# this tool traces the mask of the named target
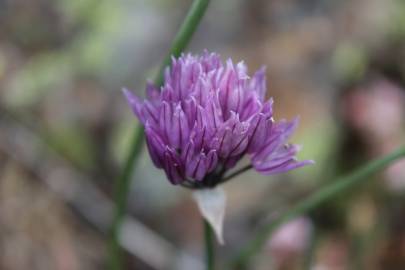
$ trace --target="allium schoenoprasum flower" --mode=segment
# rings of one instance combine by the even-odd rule
[[[297,119],[290,122],[283,120],[277,122],[273,120],[272,99],[265,100],[266,87],[265,68],[260,69],[250,78],[247,73],[247,68],[243,62],[235,64],[230,59],[223,63],[218,54],[205,52],[200,56],[188,54],[172,60],[172,65],[165,70],[163,87],[159,88],[150,83],[146,86],[147,98],[143,101],[126,89],[124,92],[135,114],[145,128],[147,147],[156,167],[163,168],[171,183],[197,188],[212,187],[219,183],[227,171],[234,167],[243,156],[249,156],[252,166],[259,172],[266,175],[282,173],[312,163],[312,161],[297,161],[295,156],[299,150],[299,146],[287,143],[298,123]]]

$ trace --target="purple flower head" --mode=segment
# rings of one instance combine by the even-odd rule
[[[165,70],[163,87],[159,88],[150,83],[146,86],[147,99],[143,100],[126,90],[123,90],[135,114],[145,128],[147,146],[155,167],[164,169],[171,183],[199,187],[212,187],[219,183],[226,172],[233,167],[245,155],[249,156],[253,167],[261,173],[267,175],[285,172],[309,164],[313,161],[297,161],[295,155],[299,150],[299,146],[286,143],[298,124],[298,118],[290,122],[282,120],[276,123],[273,118],[272,99],[265,100],[266,85],[264,68],[260,69],[251,78],[247,74],[247,68],[243,62],[234,65],[231,59],[223,63],[218,54],[205,52],[202,56],[183,55],[178,59],[172,59],[171,67]]]

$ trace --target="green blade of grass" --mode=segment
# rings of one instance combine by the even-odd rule
[[[273,222],[262,227],[257,234],[238,254],[231,263],[231,269],[245,269],[252,258],[260,251],[276,229],[287,222],[294,218],[302,215],[316,208],[323,203],[348,190],[368,180],[370,176],[381,170],[395,161],[405,157],[405,145],[397,150],[381,158],[373,160],[361,168],[346,176],[337,179],[300,202],[297,205],[278,217]]]

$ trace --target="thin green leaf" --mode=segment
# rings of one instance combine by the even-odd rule
[[[323,203],[348,190],[370,179],[370,176],[381,170],[395,161],[405,157],[405,146],[381,158],[374,160],[352,173],[346,176],[340,178],[332,182],[299,203],[297,205],[281,215],[271,223],[266,225],[260,229],[256,236],[247,244],[231,263],[231,269],[245,269],[251,259],[260,251],[276,229],[290,220],[294,218],[302,215],[314,209],[315,209]]]

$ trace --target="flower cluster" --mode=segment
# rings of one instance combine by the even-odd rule
[[[260,69],[250,78],[247,73],[247,68],[242,61],[236,65],[230,60],[223,63],[218,54],[205,52],[202,56],[183,55],[178,59],[173,58],[171,66],[165,70],[163,87],[159,88],[148,82],[147,87],[147,99],[142,100],[126,89],[124,92],[134,112],[145,128],[147,146],[151,157],[156,167],[164,169],[171,183],[187,185],[194,187],[212,187],[219,183],[226,172],[231,168],[245,155],[249,156],[253,167],[259,172],[267,175],[284,172],[311,163],[311,161],[297,161],[295,157],[300,148],[296,145],[288,144],[287,141],[297,125],[297,118],[291,122],[283,121],[275,122],[273,118],[272,99],[265,101],[266,85],[264,68]]]

